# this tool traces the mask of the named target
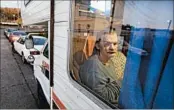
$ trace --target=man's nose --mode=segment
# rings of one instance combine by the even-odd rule
[[[109,46],[109,49],[114,49],[114,44],[112,42]]]

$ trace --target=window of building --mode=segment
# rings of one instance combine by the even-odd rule
[[[81,24],[78,24],[78,31],[80,34],[81,30]]]
[[[123,107],[127,104],[126,101],[131,103],[131,98],[130,101],[126,99],[126,94],[130,95],[135,102],[138,100],[135,98],[139,91],[144,95],[144,93],[148,88],[147,84],[151,82],[154,67],[156,68],[155,73],[156,75],[164,70],[161,68],[166,66],[167,62],[164,61],[164,59],[168,59],[169,54],[165,52],[169,52],[172,45],[171,41],[172,41],[173,30],[171,22],[172,16],[170,10],[173,6],[168,2],[158,2],[146,1],[142,2],[134,1],[119,1],[115,0],[99,1],[94,1],[90,0],[87,2],[83,2],[83,3],[79,0],[75,4],[74,24],[73,29],[78,30],[81,23],[81,31],[74,31],[72,37],[70,69],[72,74],[73,79],[85,87],[93,91],[96,96],[101,99],[117,108],[120,103],[121,103]],[[144,101],[142,96],[138,101],[143,102],[140,106],[143,106]],[[165,11],[165,16],[161,17],[161,11]],[[140,91],[137,87],[143,88],[144,92]],[[154,85],[154,89],[157,89],[158,85]],[[122,102],[117,101],[119,97]],[[155,18],[159,15],[159,19]],[[165,45],[160,45],[161,42]],[[133,94],[131,89],[133,88]],[[131,106],[135,106],[133,103]],[[159,57],[154,57],[157,55]],[[121,87],[122,91],[120,93]],[[132,84],[132,88],[130,87]],[[149,97],[152,98],[153,96]]]

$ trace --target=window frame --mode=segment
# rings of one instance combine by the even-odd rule
[[[68,63],[67,67],[69,78],[73,86],[81,92],[87,97],[91,100],[97,105],[103,109],[118,109],[117,106],[115,106],[109,102],[107,101],[99,95],[89,88],[83,84],[78,82],[78,81],[74,79],[72,71],[71,72],[73,65],[72,67],[73,63],[72,64],[73,60],[73,37],[74,23],[75,9],[75,5],[76,5],[75,1],[69,1],[71,2],[70,5],[69,11],[70,11],[69,23],[68,38],[68,49],[67,54],[68,52],[67,58],[70,60],[67,60],[67,65]]]
[[[22,39],[18,42],[23,45],[25,44],[25,39],[21,37],[20,39]]]

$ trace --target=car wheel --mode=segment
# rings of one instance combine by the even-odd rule
[[[48,103],[44,94],[41,86],[39,82],[37,80],[37,91],[38,99],[38,103],[39,109],[49,109],[50,108]]]
[[[22,61],[25,65],[26,61],[24,54],[22,52]]]

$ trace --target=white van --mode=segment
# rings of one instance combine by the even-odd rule
[[[164,79],[166,71],[170,77],[173,73],[173,69],[168,71],[168,67],[173,64],[170,60],[172,57],[173,50],[172,45],[173,25],[172,21],[173,15],[172,8],[173,10],[173,1],[159,1],[161,2],[153,1],[128,1],[106,0],[107,1],[78,0],[74,1],[70,0],[64,1],[58,0],[44,1],[24,0],[22,4],[21,14],[24,26],[35,25],[46,25],[48,29],[48,41],[44,46],[40,55],[34,62],[34,74],[38,84],[38,90],[40,102],[43,102],[42,97],[45,97],[51,108],[55,106],[60,109],[101,109],[124,108],[173,108],[174,99],[171,99],[173,91],[172,85],[165,82],[165,80],[173,81],[172,77],[169,79]],[[120,54],[121,55],[113,60],[115,68],[113,70],[116,75],[115,79],[111,77],[111,81],[117,79],[121,82],[119,86],[120,95],[114,98],[119,99],[114,103],[106,96],[102,94],[106,91],[101,92],[97,92],[89,86],[82,83],[79,74],[83,64],[90,59],[95,54],[95,50],[98,37],[101,37],[105,32],[115,34],[118,36],[117,49]],[[166,83],[167,95],[163,88]],[[102,84],[99,80],[101,86],[107,87],[107,85]],[[158,44],[163,43],[159,49]],[[111,89],[108,93],[114,93]],[[112,94],[107,94],[110,98]],[[104,68],[106,65],[101,64]],[[164,15],[160,15],[165,11]],[[92,71],[92,68],[87,69]],[[114,96],[116,92],[112,95]]]

